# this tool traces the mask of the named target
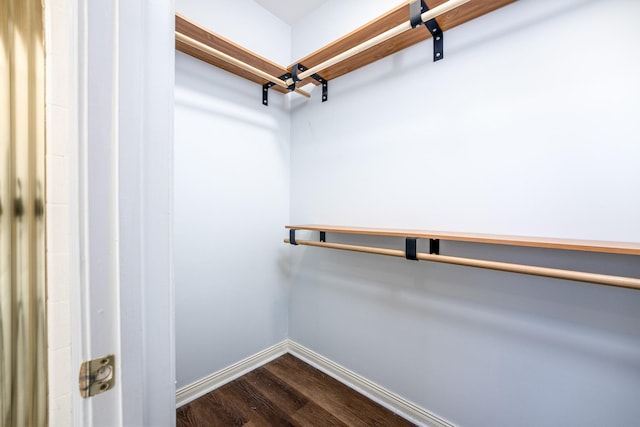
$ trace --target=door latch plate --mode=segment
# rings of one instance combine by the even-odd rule
[[[99,358],[83,362],[80,369],[79,378],[79,387],[82,398],[88,398],[103,393],[111,389],[115,386],[115,355],[109,355]]]

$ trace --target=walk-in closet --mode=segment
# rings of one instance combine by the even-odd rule
[[[549,2],[490,0],[406,2],[323,1],[296,14],[275,1],[210,2],[177,0],[175,26],[174,247],[177,403],[179,417],[196,419],[209,409],[179,410],[206,395],[218,414],[233,405],[226,398],[244,387],[271,403],[279,399],[264,393],[266,383],[299,397],[292,413],[277,418],[270,410],[250,422],[309,424],[307,400],[305,385],[293,385],[277,375],[283,353],[310,365],[323,375],[334,378],[412,424],[434,426],[634,425],[640,417],[636,397],[640,389],[640,167],[640,84],[638,5],[629,0]],[[336,425],[359,425],[338,405]]]

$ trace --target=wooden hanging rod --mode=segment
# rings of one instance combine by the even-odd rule
[[[635,289],[640,289],[640,279],[567,270],[525,265],[465,258],[421,253],[417,253],[417,260],[431,261],[465,266],[546,277],[584,282],[603,285]],[[383,255],[405,258],[406,251],[353,245],[302,240],[296,239],[297,245],[303,245]],[[290,239],[285,239],[284,243],[290,243]]]
[[[497,244],[608,253],[640,255],[640,243],[596,241],[509,236],[469,233],[436,232],[415,230],[401,230],[320,225],[290,225],[285,227],[291,230],[305,230],[351,234],[388,236],[473,242],[491,244]],[[634,289],[640,289],[640,279],[627,277],[551,268],[449,256],[437,254],[417,253],[415,259],[422,260],[524,274],[604,285]],[[320,241],[302,240],[295,238],[295,244],[399,257],[407,257],[407,251]],[[284,243],[291,243],[289,239],[285,239]]]
[[[325,61],[306,70],[298,75],[299,79],[303,80],[328,68],[343,61],[361,53],[371,48],[381,44],[401,34],[413,29],[408,18],[405,22],[337,55]],[[421,14],[421,21],[425,22],[438,17],[459,7],[471,1],[472,0],[449,0]],[[287,84],[293,84],[293,79],[288,79]]]
[[[232,56],[218,50],[207,45],[177,31],[176,30],[175,35],[176,40],[206,53],[220,60],[224,61],[245,71],[275,84],[287,90],[290,85],[289,84],[277,77],[269,74],[251,65],[245,63],[237,59]],[[311,97],[310,93],[295,87],[295,92],[308,98]]]

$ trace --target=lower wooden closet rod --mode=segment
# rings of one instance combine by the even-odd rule
[[[526,265],[491,261],[465,258],[423,253],[417,253],[417,258],[420,260],[437,262],[495,270],[554,278],[611,286],[635,289],[640,289],[640,279],[626,277],[583,272]],[[405,258],[405,251],[399,250],[334,243],[303,240],[296,239],[297,245],[303,245],[383,255]],[[285,239],[284,243],[290,243],[290,239]]]
[[[175,36],[176,39],[190,46],[207,53],[221,60],[238,67],[248,72],[264,79],[288,90],[289,85],[279,78],[271,75],[257,68],[243,62],[227,54],[176,31]],[[295,87],[295,92],[308,98],[311,97],[310,93]]]

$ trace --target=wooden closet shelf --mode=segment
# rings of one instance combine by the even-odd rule
[[[620,242],[585,240],[533,237],[454,232],[429,231],[423,230],[374,228],[328,225],[316,224],[307,224],[303,225],[286,225],[287,229],[319,231],[348,234],[405,237],[427,239],[434,239],[505,245],[533,247],[580,251],[621,254],[640,255],[640,243],[634,242]]]
[[[300,63],[309,69],[409,20],[409,4],[404,3],[348,34],[292,64],[288,70],[292,70],[293,65]],[[403,33],[346,60],[328,68],[319,73],[324,78],[328,80],[334,79],[432,37],[425,25]],[[442,30],[445,31],[500,8],[516,0],[471,0],[470,2],[440,16],[436,19]],[[446,0],[425,0],[427,6],[432,9],[446,2]],[[302,82],[319,84],[310,78]],[[445,39],[445,55],[446,53],[446,37]]]
[[[182,34],[233,57],[251,66],[277,77],[284,75],[289,71],[286,68],[258,55],[251,51],[215,33],[208,30],[196,23],[181,15],[176,13],[175,18],[175,31]],[[191,56],[244,78],[261,85],[268,83],[267,80],[256,76],[239,67],[217,58],[183,42],[176,40],[176,49]],[[287,89],[275,85],[272,89],[284,93],[289,93]]]
[[[405,2],[388,12],[313,53],[295,62],[287,68],[272,62],[242,47],[207,29],[179,14],[175,15],[175,28],[176,32],[195,40],[273,76],[278,77],[292,71],[295,64],[301,64],[308,68],[312,68],[353,48],[397,26],[409,21],[409,2]],[[429,38],[432,34],[422,26],[402,33],[325,69],[317,74],[326,80],[334,79]],[[437,20],[442,30],[445,31],[511,3],[516,0],[469,0],[471,1],[439,16]],[[268,83],[265,79],[255,75],[236,65],[229,63],[180,40],[176,40],[176,49],[203,61],[261,85]],[[428,7],[432,9],[447,2],[447,0],[425,0]],[[321,84],[310,76],[296,85],[301,87],[309,83]],[[282,93],[290,92],[287,88],[276,86],[272,88]],[[290,78],[287,84],[293,84]]]

